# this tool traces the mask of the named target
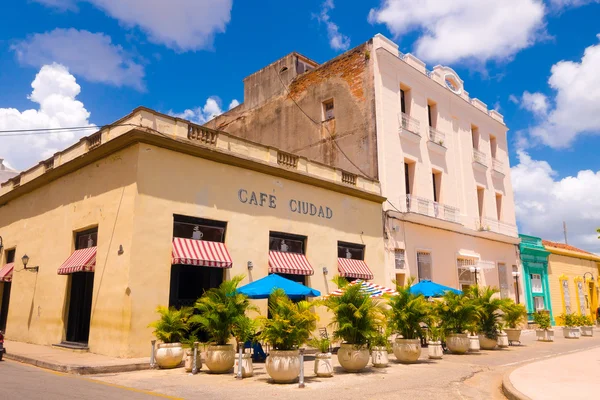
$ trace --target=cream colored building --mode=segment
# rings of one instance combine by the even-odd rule
[[[5,333],[9,339],[46,345],[60,344],[86,348],[95,353],[124,357],[146,356],[152,331],[147,325],[156,319],[156,306],[191,304],[201,291],[235,275],[245,274],[245,283],[265,277],[269,272],[288,272],[286,276],[303,282],[325,294],[334,289],[331,279],[335,274],[373,279],[375,283],[386,284],[380,186],[375,181],[335,168],[140,107],[121,120],[4,183],[0,189],[0,235],[3,239],[0,268],[12,261],[12,272],[0,273],[12,280]],[[358,269],[347,271],[338,258],[351,258]],[[26,270],[21,259],[26,254],[29,258]],[[266,313],[266,299],[258,303]]]

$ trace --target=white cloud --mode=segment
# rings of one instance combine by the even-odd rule
[[[552,7],[556,9],[560,9],[570,7],[577,7],[593,3],[600,3],[600,0],[550,0],[550,3]]]
[[[456,0],[452,1],[442,0],[382,0],[380,7],[369,12],[369,22],[385,24],[396,38],[413,31],[417,31],[421,34],[413,46],[417,56],[426,60],[447,63],[473,60],[479,62],[509,59],[521,50],[530,46],[542,36],[544,25],[543,21],[545,9],[541,0],[506,0],[502,1],[492,0]]]
[[[562,225],[563,221],[567,222],[569,243],[575,246],[591,252],[600,253],[600,241],[595,233],[596,228],[600,227],[600,171],[582,170],[577,175],[558,179],[557,174],[548,162],[534,159],[526,151],[518,151],[519,164],[510,169],[515,196],[516,212],[520,227],[520,233],[529,234],[551,240],[563,240]]]
[[[547,98],[544,94],[536,92],[537,93],[532,93],[525,91],[522,97],[521,107],[536,114],[541,115],[546,115],[549,107]]]
[[[124,51],[122,47],[111,43],[111,38],[103,33],[94,33],[84,30],[78,30],[72,29],[58,29],[42,34],[34,34],[27,39],[11,46],[21,63],[37,67],[55,62],[65,65],[69,68],[71,72],[82,77],[91,82],[99,82],[119,86],[129,86],[139,90],[143,90],[144,67],[133,60],[131,56]]]
[[[130,28],[137,27],[146,33],[151,42],[163,45],[178,51],[189,51],[212,48],[215,33],[223,33],[231,18],[232,0],[117,0],[36,0],[39,2],[51,6],[61,5],[59,8],[66,9],[65,4],[75,5],[78,1],[91,3],[102,10],[125,26]]]
[[[211,120],[224,112],[221,107],[221,99],[217,96],[211,96],[206,101],[204,106],[185,110],[182,112],[178,113],[171,111],[168,112],[169,115],[180,118],[185,119],[198,124],[203,124]],[[229,106],[229,111],[240,104],[237,99],[233,99]]]
[[[74,0],[33,0],[35,1],[50,7],[56,8],[61,11],[71,10],[72,11],[76,11],[77,9],[76,1]]]
[[[338,25],[331,21],[330,17],[329,12],[335,8],[333,0],[325,0],[322,4],[320,13],[315,16],[318,20],[326,25],[330,47],[334,50],[338,51],[342,50],[343,51],[347,50],[350,46],[350,38],[347,36],[340,33]]]
[[[519,101],[518,97],[513,94],[510,94],[508,100],[509,98],[509,101],[515,104],[520,104],[520,99]]]
[[[567,61],[560,61],[551,68],[551,76],[548,81],[550,88],[555,91],[553,100],[554,108],[548,110],[548,114],[529,130],[530,136],[536,140],[554,148],[563,148],[569,146],[578,135],[585,134],[600,134],[600,114],[598,107],[600,100],[600,44],[596,44],[585,49],[583,57],[579,62]]]
[[[90,114],[81,102],[75,99],[80,92],[80,88],[74,76],[70,74],[66,67],[59,64],[51,64],[42,67],[31,84],[34,91],[27,97],[33,102],[38,104],[38,108],[21,111],[14,108],[0,108],[0,130],[13,130],[93,126],[89,121]],[[93,132],[93,130],[81,131],[60,131],[49,134],[35,135],[0,136],[0,148],[2,152],[1,156],[17,169],[25,169],[50,156],[59,149],[63,149],[78,139]]]

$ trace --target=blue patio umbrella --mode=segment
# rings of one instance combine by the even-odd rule
[[[423,280],[418,283],[414,285],[410,288],[410,292],[416,294],[421,294],[426,297],[439,297],[443,296],[445,292],[450,291],[461,295],[462,291],[433,282],[429,280]]]
[[[294,281],[284,278],[276,274],[271,274],[269,275],[239,288],[238,287],[238,292],[246,295],[252,299],[267,299],[274,289],[277,288],[283,289],[287,296],[293,299],[307,296],[316,297],[321,295],[320,291],[311,288]]]

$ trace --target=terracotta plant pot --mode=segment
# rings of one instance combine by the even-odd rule
[[[450,351],[455,354],[465,354],[470,348],[470,340],[467,334],[449,334],[447,337],[447,346]]]
[[[185,358],[184,367],[186,372],[191,372],[193,368],[193,349],[185,349]],[[200,371],[202,366],[202,362],[201,353],[200,349],[197,350],[196,361],[196,366],[198,371]]]
[[[396,358],[399,362],[404,363],[415,363],[419,359],[421,352],[421,344],[419,339],[409,339],[397,338],[393,346],[393,351]]]
[[[372,362],[373,366],[377,368],[383,368],[389,366],[389,361],[388,352],[386,347],[374,346],[371,350],[371,354]]]
[[[181,363],[183,359],[184,353],[183,348],[181,343],[159,343],[155,352],[155,358],[157,365],[161,368],[166,369],[178,367]]]
[[[300,358],[298,350],[271,350],[266,360],[265,367],[269,375],[275,383],[293,383],[298,378],[300,371]]]
[[[253,369],[252,354],[248,353],[243,353],[242,356],[242,377],[244,378],[253,376]],[[239,366],[239,355],[236,355],[235,368],[235,372],[237,373]]]
[[[357,372],[365,368],[369,362],[370,356],[368,348],[366,346],[362,346],[357,349],[355,345],[347,343],[342,343],[338,352],[338,361],[344,370],[348,372]]]
[[[504,331],[506,332],[508,339],[509,342],[520,342],[521,330],[521,329],[506,328]]]
[[[484,334],[479,334],[479,340],[481,349],[486,350],[492,350],[496,349],[497,345],[497,339],[491,339],[487,338]]]
[[[440,341],[430,341],[428,344],[428,357],[431,359],[442,359],[443,355],[443,349]]]
[[[205,362],[211,373],[215,373],[217,374],[230,372],[234,366],[236,353],[232,345],[228,344],[226,345],[209,345],[207,350]]]
[[[580,331],[579,327],[563,327],[563,334],[564,338],[571,339],[579,339],[581,335],[581,331]]]
[[[317,353],[315,356],[314,372],[316,376],[321,377],[329,377],[333,376],[332,353]]]
[[[536,329],[536,337],[538,341],[553,342],[554,340],[554,331],[551,329]]]
[[[497,344],[499,348],[505,348],[509,347],[509,341],[507,333],[503,332],[499,333],[497,343]]]
[[[585,336],[592,337],[593,335],[593,326],[582,326],[581,329],[581,336]]]
[[[480,352],[480,346],[479,337],[476,335],[472,335],[474,336],[469,336],[469,349],[468,351],[472,353],[479,352]]]

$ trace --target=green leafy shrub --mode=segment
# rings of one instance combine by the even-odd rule
[[[497,340],[501,327],[501,311],[508,303],[507,299],[502,299],[495,295],[500,292],[497,288],[488,287],[471,286],[466,294],[474,303],[477,307],[476,320],[478,332],[483,333],[487,339]]]
[[[398,294],[390,298],[389,303],[391,309],[389,322],[394,332],[398,333],[405,339],[416,339],[423,335],[421,324],[427,322],[430,311],[429,304],[423,295],[411,293],[410,288],[412,283],[412,279],[404,286],[397,285],[396,290]]]
[[[325,338],[312,338],[308,343],[310,346],[315,348],[321,353],[329,353],[330,351],[330,347],[331,343],[329,339]]]
[[[577,327],[579,322],[579,316],[572,314],[568,313],[568,314],[563,313],[557,317],[557,322],[561,325],[566,327],[569,328]]]
[[[510,328],[515,329],[522,323],[526,321],[527,311],[525,307],[521,304],[518,304],[511,300],[508,300],[502,308],[503,313],[504,313],[502,317],[506,325]]]
[[[540,329],[546,330],[551,328],[551,323],[550,316],[548,312],[543,312],[537,311],[539,312],[534,313],[533,318],[534,324],[538,325],[539,330]]]
[[[158,306],[157,311],[160,315],[160,319],[150,324],[149,327],[155,328],[153,332],[156,338],[164,343],[179,343],[183,341],[188,330],[186,322],[192,313],[192,308],[188,307],[185,307],[179,310],[173,308],[169,308],[162,306]]]
[[[581,326],[593,326],[593,321],[591,317],[587,315],[581,315],[579,316],[578,325]]]
[[[317,317],[312,308],[312,304],[307,301],[301,301],[296,303],[289,299],[282,289],[276,289],[271,294],[269,298],[269,304],[270,318],[261,317],[262,331],[260,335],[260,339],[266,341],[276,350],[293,350],[297,349],[308,340],[311,334],[316,328]]]
[[[440,325],[445,335],[452,333],[460,334],[465,333],[477,322],[478,306],[474,301],[463,293],[459,294],[449,291],[444,294],[442,300],[435,303],[434,309],[441,321]]]

